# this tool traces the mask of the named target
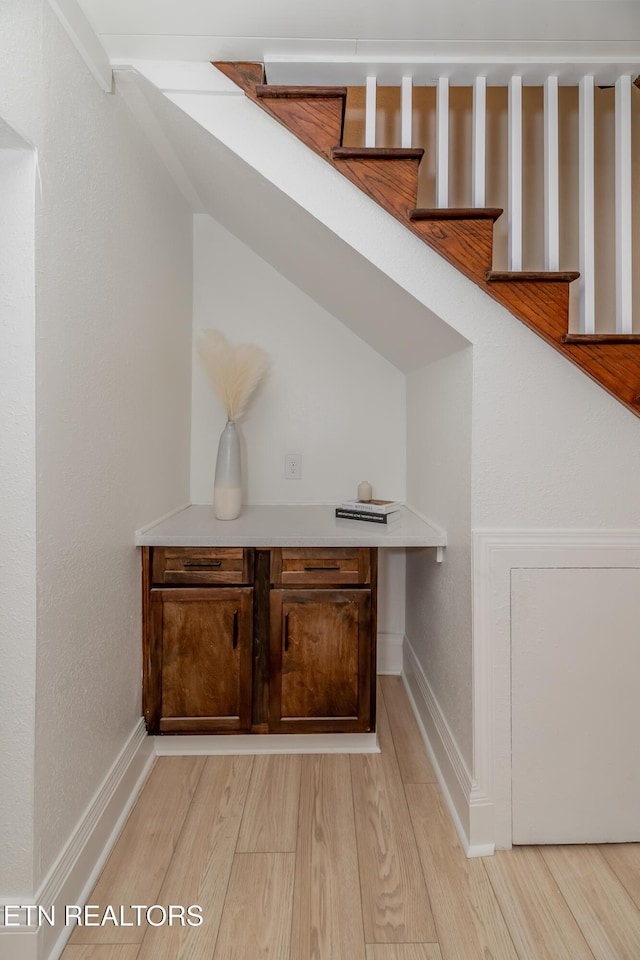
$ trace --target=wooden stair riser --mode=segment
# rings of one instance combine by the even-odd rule
[[[546,339],[552,340],[554,344],[559,343],[567,328],[569,300],[569,288],[567,283],[539,283],[531,281],[497,284],[485,283],[484,288],[492,297],[512,312],[516,311],[519,318]]]
[[[431,219],[423,221],[410,220],[407,226],[421,239],[472,280],[479,283],[484,282],[485,274],[492,266],[493,235],[493,221],[485,219],[453,220],[446,219],[440,220]]]
[[[340,97],[332,98],[306,100],[277,98],[271,99],[261,98],[260,104],[281,123],[296,134],[311,149],[324,155],[328,155],[331,149],[341,142],[344,111],[344,99]]]
[[[412,159],[352,159],[336,159],[332,161],[338,170],[386,210],[406,223],[406,207],[414,202],[417,190],[419,161]]]
[[[232,62],[216,61],[211,64],[230,79],[254,100],[257,85],[262,84],[264,77],[264,67],[262,63],[248,62]]]
[[[640,415],[640,346],[632,344],[563,344],[563,353],[592,378],[637,415]]]
[[[312,96],[302,97],[297,92],[292,96],[287,96],[281,87],[270,88],[264,85],[264,72],[261,64],[213,62],[213,65],[241,87],[247,96],[271,116],[297,136],[305,144],[328,159],[331,149],[341,143],[344,119],[345,91],[337,90],[332,96],[324,87],[319,97],[317,87]]]
[[[531,279],[495,276],[488,281],[487,274],[492,265],[493,218],[490,210],[484,211],[482,218],[464,216],[463,211],[450,211],[440,219],[410,219],[409,213],[416,203],[419,159],[360,158],[332,157],[331,147],[340,145],[340,133],[334,143],[335,117],[330,122],[334,125],[326,138],[317,131],[323,119],[310,108],[312,104],[323,104],[323,99],[292,100],[301,109],[275,114],[275,103],[286,102],[278,99],[268,105],[257,98],[256,88],[262,81],[262,66],[255,64],[232,64],[213,64],[243,88],[245,93],[336,167],[343,174],[428,245],[481,287],[492,297],[637,415],[640,416],[640,342],[565,342],[568,328],[569,283],[575,274],[549,282],[544,275],[524,274]]]

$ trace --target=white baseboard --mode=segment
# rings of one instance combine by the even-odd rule
[[[0,957],[10,960],[39,960],[38,947],[41,939],[37,928],[33,927],[20,928],[19,930],[8,930],[0,925]]]
[[[147,734],[145,723],[141,717],[75,831],[42,886],[36,902],[44,905],[55,904],[57,915],[64,915],[65,904],[84,904],[94,886],[149,772],[155,761],[155,756]],[[42,927],[43,941],[42,960],[57,960],[71,932],[69,928],[57,928]]]
[[[377,640],[377,675],[399,675],[402,673],[403,661],[403,654],[404,634],[378,633]]]
[[[492,838],[492,823],[493,805],[489,799],[481,794],[473,780],[450,728],[410,643],[405,639],[403,679],[409,699],[459,837],[468,858],[492,855],[496,849]]]
[[[147,736],[144,721],[140,719],[128,740],[31,903],[42,906],[48,911],[55,906],[55,918],[63,918],[67,904],[83,904],[91,891],[133,805],[155,759],[152,738]],[[73,929],[60,924],[59,920],[53,927],[45,923],[37,927],[13,929],[0,925],[0,957],[15,960],[58,960]]]
[[[254,734],[236,735],[200,735],[156,736],[151,738],[155,743],[155,751],[157,756],[290,754],[347,753],[380,753],[376,733],[338,733],[336,734],[267,734],[258,736]]]

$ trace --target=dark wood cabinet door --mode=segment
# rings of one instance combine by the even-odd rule
[[[372,729],[373,705],[371,683],[372,645],[374,641],[372,626],[372,598],[370,590],[298,589],[272,589],[270,601],[270,638],[271,668],[269,729],[275,732],[361,732]]]
[[[151,591],[151,656],[150,673],[155,678],[153,687],[149,692],[147,718],[150,732],[235,732],[251,729],[252,683],[253,588],[228,588],[155,589]]]

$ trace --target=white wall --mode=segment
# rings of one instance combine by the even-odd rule
[[[472,348],[467,348],[407,376],[407,501],[448,532],[444,563],[436,564],[433,550],[407,550],[406,627],[407,639],[425,673],[427,681],[448,722],[462,755],[471,769],[472,761],[471,569],[471,452]]]
[[[37,686],[35,730],[35,843],[34,888],[42,881],[140,717],[140,614],[139,561],[132,545],[135,528],[188,500],[191,351],[191,215],[119,97],[101,93],[45,2],[15,0],[4,6],[0,64],[0,112],[38,148],[40,178],[36,212],[37,555],[38,559]],[[19,673],[13,680],[17,691],[27,679]]]
[[[369,478],[378,496],[405,499],[405,380],[400,372],[213,219],[204,215],[194,217],[194,343],[202,330],[210,326],[222,330],[233,343],[256,342],[265,348],[271,360],[269,375],[240,424],[244,445],[246,476],[245,498],[248,503],[337,502],[356,495],[358,481]],[[194,351],[191,490],[193,503],[211,503],[218,438],[225,423],[224,411]],[[284,479],[285,454],[302,455],[302,480]]]
[[[640,503],[637,479],[640,474],[640,420],[504,310],[488,316],[480,339],[474,348],[473,444],[474,448],[472,521],[474,528],[627,528],[640,526]]]
[[[0,542],[2,546],[0,558],[0,749],[2,772],[0,779],[0,890],[31,891],[33,881],[33,787],[35,746],[33,732],[36,668],[36,639],[35,618],[36,603],[35,414],[34,225],[35,180],[35,158],[30,146],[0,120],[0,337],[0,409],[3,413],[0,434]]]

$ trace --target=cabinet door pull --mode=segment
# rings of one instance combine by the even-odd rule
[[[305,566],[304,569],[306,571],[335,571],[339,572],[341,568],[338,566]]]
[[[217,568],[221,566],[222,561],[218,560],[198,559],[191,560],[183,560],[183,567],[195,567],[208,569],[211,568]]]
[[[285,653],[289,648],[289,612],[286,612],[284,618],[284,647]]]
[[[233,650],[237,650],[238,640],[238,610],[236,609],[233,615],[233,638],[232,642]]]

